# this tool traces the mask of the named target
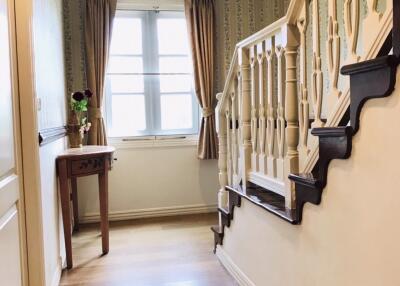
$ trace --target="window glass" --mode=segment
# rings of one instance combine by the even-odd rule
[[[193,90],[193,69],[189,52],[186,22],[183,12],[125,11],[117,11],[111,43],[111,47],[106,80],[106,97],[105,101],[106,121],[109,137],[125,137],[143,135],[197,134],[199,124],[199,112],[197,102]]]
[[[186,23],[185,19],[158,19],[157,24],[158,32],[159,54],[165,55],[178,54],[188,54],[189,51],[188,46],[188,41]]]
[[[112,93],[143,93],[144,91],[144,79],[142,75],[109,75]]]
[[[171,129],[188,129],[192,128],[192,116],[193,118],[192,109],[192,98],[190,94],[183,94],[173,95],[169,94],[167,95],[161,95],[161,115],[162,129],[166,130]]]
[[[108,67],[108,72],[111,73],[143,73],[143,61],[141,57],[133,57],[115,56],[111,56],[109,60]]]
[[[144,95],[116,95],[112,97],[112,126],[110,136],[129,136],[134,134],[138,131],[146,129],[145,104]]]
[[[159,60],[159,67],[160,73],[188,73],[186,74],[192,73],[192,70],[191,63],[188,57],[160,57]]]
[[[136,54],[142,54],[142,26],[141,19],[135,18],[120,17],[116,17],[113,26],[112,40],[111,45],[110,52],[112,55],[119,54],[131,55]]]

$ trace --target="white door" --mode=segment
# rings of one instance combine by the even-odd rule
[[[20,159],[19,126],[18,98],[17,96],[15,62],[13,55],[15,55],[14,36],[14,8],[12,0],[0,0],[0,284],[10,286],[22,285],[22,261],[24,261],[21,256],[23,252],[22,239],[23,228],[20,199],[20,176],[21,172]]]

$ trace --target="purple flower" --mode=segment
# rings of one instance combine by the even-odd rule
[[[78,91],[78,92],[73,93],[72,97],[73,97],[74,100],[79,101],[83,100],[84,99],[84,95],[83,93]]]
[[[91,89],[86,89],[84,92],[85,95],[89,98],[91,98],[93,94],[90,90]]]

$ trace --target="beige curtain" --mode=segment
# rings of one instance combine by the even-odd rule
[[[214,0],[185,0],[185,12],[188,28],[189,38],[191,46],[194,69],[195,88],[197,97],[202,110],[203,116],[201,124],[200,135],[198,147],[198,157],[201,159],[216,159],[218,156],[218,145],[215,124],[215,112],[214,112],[216,101],[214,93],[213,95],[214,51]]]
[[[104,122],[101,110],[102,106],[104,91],[105,76],[108,59],[113,20],[115,15],[116,7],[116,0],[86,0],[85,31],[86,63],[87,82],[88,88],[94,93],[89,103],[89,122],[93,123],[89,132],[88,145],[107,145],[107,140]]]

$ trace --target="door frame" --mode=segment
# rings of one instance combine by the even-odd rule
[[[22,184],[23,194],[20,200],[24,201],[23,211],[25,215],[25,220],[23,225],[25,236],[25,269],[23,269],[25,278],[24,285],[37,286],[46,285],[45,274],[44,242],[41,197],[40,170],[37,115],[37,103],[35,91],[35,86],[33,36],[33,0],[27,0],[23,1],[15,0],[8,0],[13,3],[15,20],[16,37],[14,41],[16,44],[16,65],[18,73],[17,78],[17,82],[19,98],[19,112],[20,136],[22,160],[22,176],[23,180]]]

